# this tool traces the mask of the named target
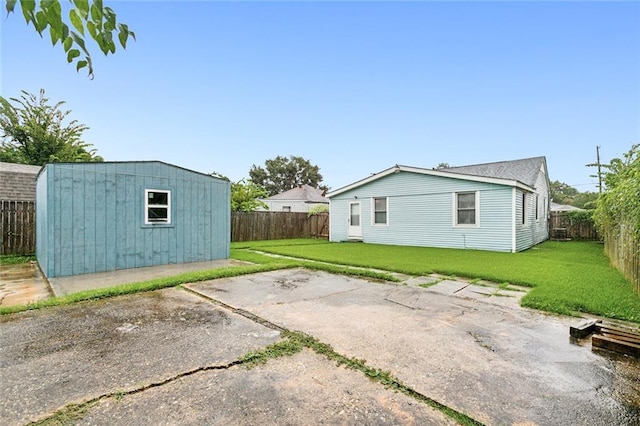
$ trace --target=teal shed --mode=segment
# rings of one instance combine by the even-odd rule
[[[38,176],[36,186],[36,254],[41,270],[49,278],[161,265],[186,263],[228,258],[230,251],[230,184],[225,180],[158,161],[134,161],[128,162],[78,163],[52,163],[44,166]]]

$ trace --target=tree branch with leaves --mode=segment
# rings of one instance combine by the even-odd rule
[[[92,145],[82,141],[82,134],[89,127],[74,120],[68,121],[71,110],[62,110],[63,102],[59,102],[53,105],[49,105],[49,99],[45,97],[45,91],[41,90],[38,96],[22,91],[21,99],[15,98],[6,99],[0,96],[0,161],[25,164],[40,165],[50,162],[103,161],[102,157],[96,155],[96,150],[91,148]]]
[[[67,60],[70,64],[75,61],[77,72],[86,67],[90,78],[94,77],[94,70],[91,54],[85,42],[86,33],[93,39],[105,56],[115,53],[117,47],[113,37],[116,36],[121,47],[125,49],[130,36],[135,40],[135,33],[125,24],[117,22],[117,16],[113,9],[104,6],[102,0],[70,0],[71,6],[67,18],[63,16],[62,6],[59,0],[6,0],[6,10],[8,15],[15,12],[16,6],[19,5],[27,25],[32,24],[40,36],[48,29],[51,41],[54,47],[59,41],[67,56]]]

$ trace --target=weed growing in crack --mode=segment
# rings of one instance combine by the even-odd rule
[[[440,411],[463,425],[483,425],[481,423],[463,413],[457,411],[413,390],[392,375],[391,372],[382,370],[366,365],[366,360],[362,359],[347,357],[336,352],[329,344],[323,343],[311,336],[301,332],[283,331],[282,336],[302,347],[306,347],[319,354],[323,355],[329,359],[336,362],[338,366],[342,365],[350,369],[362,372],[372,380],[381,384],[387,388],[404,394],[410,397],[426,404]]]
[[[260,350],[250,352],[239,358],[238,362],[250,369],[258,365],[264,364],[271,359],[287,356],[291,356],[299,352],[303,349],[304,345],[294,339],[287,339],[271,344]]]
[[[69,404],[65,406],[54,415],[41,420],[29,423],[29,426],[52,426],[73,424],[84,416],[89,409],[97,403],[96,401],[80,404]]]

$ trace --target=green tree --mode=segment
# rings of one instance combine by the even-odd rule
[[[622,224],[630,227],[633,235],[640,240],[640,145],[636,144],[621,158],[614,158],[608,165],[604,166],[603,181],[605,188],[598,200],[595,215],[596,222],[601,230],[612,229]]]
[[[54,46],[59,42],[66,54],[68,63],[75,61],[77,70],[87,67],[89,78],[93,78],[94,72],[91,55],[85,41],[85,32],[93,39],[105,56],[116,51],[115,35],[122,48],[126,49],[127,42],[130,36],[135,40],[135,33],[130,30],[126,24],[118,23],[116,14],[111,8],[103,6],[103,0],[70,0],[71,6],[67,16],[63,16],[63,9],[59,0],[6,0],[6,6],[7,16],[14,12],[18,3],[27,25],[32,24],[40,36],[48,29],[51,41]]]
[[[580,192],[576,194],[573,198],[572,203],[573,206],[584,209],[594,209],[596,206],[597,199],[599,195],[597,192],[592,192],[586,191],[588,192]]]
[[[249,180],[242,179],[236,182],[232,182],[228,177],[215,171],[209,174],[211,175],[227,181],[231,183],[231,212],[251,212],[261,208],[267,209],[268,207],[261,199],[268,197],[267,191],[262,187]]]
[[[574,188],[565,183],[560,182],[556,180],[550,183],[550,188],[551,198],[555,203],[562,204],[572,204],[573,199],[578,193],[577,189]]]
[[[45,92],[41,89],[39,97],[22,90],[21,99],[9,98],[15,105],[0,96],[0,128],[2,132],[0,146],[0,161],[36,165],[41,165],[50,162],[103,161],[102,157],[96,155],[96,150],[89,147],[93,146],[81,140],[82,134],[88,127],[73,120],[67,123],[67,118],[71,111],[64,111],[60,109],[64,102],[59,102],[52,106],[48,104],[49,99],[44,96]]]
[[[274,159],[266,160],[264,168],[254,165],[250,169],[249,174],[251,181],[265,188],[270,196],[286,191],[300,185],[305,184],[323,190],[328,190],[327,186],[321,185],[323,177],[319,172],[319,167],[311,164],[309,160],[296,156],[284,157],[278,156]]]
[[[240,181],[231,183],[231,211],[242,212],[252,212],[259,208],[268,209],[267,205],[260,199],[268,197],[267,191],[261,186],[249,180],[242,179]]]

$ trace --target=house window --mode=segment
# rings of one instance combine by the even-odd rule
[[[539,196],[540,195],[536,194],[535,199],[535,220],[538,221],[539,219]]]
[[[374,205],[374,225],[387,225],[387,197],[381,197],[373,199]]]
[[[456,213],[455,218],[455,226],[478,226],[477,216],[478,218],[477,199],[477,192],[461,192],[459,193],[455,193],[455,209]]]
[[[291,206],[282,206],[282,211],[285,212],[291,212]]]
[[[145,189],[145,224],[171,224],[171,191],[165,190]]]
[[[522,193],[522,216],[521,221],[524,226],[526,223],[526,193]]]

